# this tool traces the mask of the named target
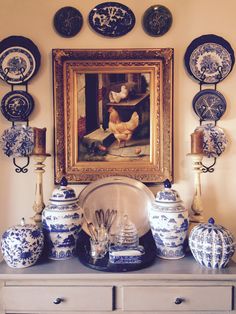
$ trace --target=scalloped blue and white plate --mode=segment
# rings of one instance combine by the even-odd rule
[[[219,92],[213,89],[205,89],[197,93],[193,99],[192,105],[195,112],[202,121],[218,121],[222,116],[225,112],[226,108],[226,101],[223,95]]]
[[[207,123],[196,128],[196,130],[203,130],[204,137],[203,138],[203,153],[209,158],[214,157],[212,158],[216,158],[220,156],[224,151],[227,145],[228,141],[226,136],[222,128],[216,126],[212,123]]]
[[[93,30],[100,34],[104,36],[113,37],[123,36],[133,29],[135,22],[135,16],[131,9],[123,4],[116,2],[105,2],[96,6],[90,11],[88,19],[89,19],[89,23]]]
[[[213,34],[208,34],[199,37],[193,40],[188,47],[185,53],[184,59],[186,67],[190,75],[202,83],[207,84],[215,84],[222,80],[226,78],[231,71],[233,67],[235,61],[234,52],[230,44],[223,38]]]
[[[12,127],[5,130],[4,131],[1,137],[1,139],[0,143],[3,151],[6,156],[10,157],[24,157],[29,155],[32,153],[34,146],[34,131],[32,127],[30,127],[23,125],[16,125]]]

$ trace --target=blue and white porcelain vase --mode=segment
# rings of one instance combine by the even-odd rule
[[[42,219],[43,229],[46,241],[46,247],[49,260],[50,259],[59,260],[63,260],[71,258],[75,255],[76,248],[76,244],[83,220],[83,213],[81,209],[78,204],[78,198],[75,193],[73,189],[67,186],[67,181],[64,177],[60,182],[60,187],[54,190],[51,197],[49,201],[49,205],[44,209],[42,215]]]
[[[189,225],[188,210],[184,207],[177,191],[171,189],[171,184],[169,180],[167,180],[163,183],[165,188],[157,193],[155,200],[149,212],[149,220],[151,228],[152,234],[154,238],[157,250],[157,256],[166,259],[179,259],[185,256],[186,239]]]
[[[208,223],[202,223],[195,226],[190,233],[189,238],[189,246],[192,253],[196,261],[202,265],[211,268],[222,268],[226,267],[231,257],[233,256],[235,248],[233,235],[227,229],[220,225],[214,224],[214,219],[210,217]]]
[[[1,242],[1,246],[3,257],[6,262],[10,267],[15,268],[23,268],[31,266],[35,264],[39,258],[42,253],[44,245],[44,238],[42,230],[36,225],[30,224],[26,224],[23,217],[20,225],[13,226],[5,231],[2,236]]]

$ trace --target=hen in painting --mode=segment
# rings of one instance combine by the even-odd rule
[[[133,133],[138,126],[139,124],[139,117],[136,111],[134,111],[129,121],[123,122],[125,121],[121,121],[119,114],[116,109],[112,106],[108,109],[108,110],[110,114],[108,127],[111,133],[112,132],[113,133],[118,142],[120,147],[121,143],[124,143],[124,147],[126,144],[132,137]]]

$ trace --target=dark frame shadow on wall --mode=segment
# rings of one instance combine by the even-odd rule
[[[172,122],[173,62],[173,48],[161,48],[159,49],[112,49],[90,50],[66,49],[53,49],[54,107],[55,139],[55,183],[59,183],[62,177],[66,176],[69,183],[86,183],[109,176],[127,176],[148,183],[161,183],[167,178],[173,180],[172,153],[173,144],[172,137]]]

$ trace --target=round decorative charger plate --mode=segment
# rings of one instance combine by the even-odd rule
[[[203,135],[204,133],[203,140],[203,151],[205,155],[209,158],[213,157],[216,158],[220,156],[224,151],[227,145],[227,139],[223,129],[220,128],[212,123],[207,123],[196,128],[196,130],[203,130]]]
[[[105,2],[96,6],[90,11],[88,19],[89,19],[89,23],[93,30],[100,34],[104,36],[113,37],[123,36],[133,29],[135,22],[135,16],[133,12],[126,6],[120,3],[116,2]]]
[[[30,39],[20,36],[11,36],[6,38],[0,42],[0,78],[10,84],[20,84],[25,83],[33,77],[37,72],[39,68],[41,59],[40,53],[38,49],[34,43]]]
[[[147,9],[144,14],[142,22],[143,22],[143,27],[146,33],[150,35],[151,36],[161,36],[165,34],[170,28],[172,24],[172,15],[169,9],[162,5],[154,5]]]
[[[111,229],[111,234],[114,234],[119,225],[121,219],[126,213],[128,216],[130,221],[134,223],[137,229],[139,237],[142,236],[150,230],[148,215],[149,210],[155,199],[153,194],[148,187],[147,187],[141,182],[131,178],[119,176],[115,177],[110,177],[97,180],[89,184],[83,189],[79,195],[79,205],[84,209],[87,220],[94,222],[95,216],[95,211],[101,209],[105,210],[110,209],[117,210],[117,216]],[[86,224],[83,224],[83,229],[89,234]]]
[[[5,118],[10,121],[12,122],[21,121],[26,121],[33,110],[34,106],[34,101],[32,97],[29,93],[19,90],[15,90],[17,91],[12,91],[7,93],[3,98],[1,102],[1,111]]]
[[[24,157],[29,155],[32,153],[34,146],[34,132],[32,127],[28,127],[23,125],[17,125],[5,130],[2,135],[1,140],[1,146],[3,150],[4,153],[9,157]]]
[[[226,101],[223,95],[219,92],[213,89],[204,89],[206,90],[202,90],[196,94],[193,100],[192,105],[195,112],[199,117],[202,121],[210,120],[211,121],[216,121],[220,119],[225,112],[226,108]]]
[[[184,58],[186,67],[189,74],[202,83],[211,84],[215,84],[222,80],[226,78],[231,71],[234,65],[235,59],[233,50],[230,44],[223,38],[213,34],[207,34],[199,37],[193,40],[186,50]]]
[[[81,30],[83,23],[83,19],[82,15],[79,10],[73,7],[68,6],[60,9],[55,14],[53,22],[54,22],[54,26],[56,30],[61,36],[66,37],[72,37],[76,35]]]

